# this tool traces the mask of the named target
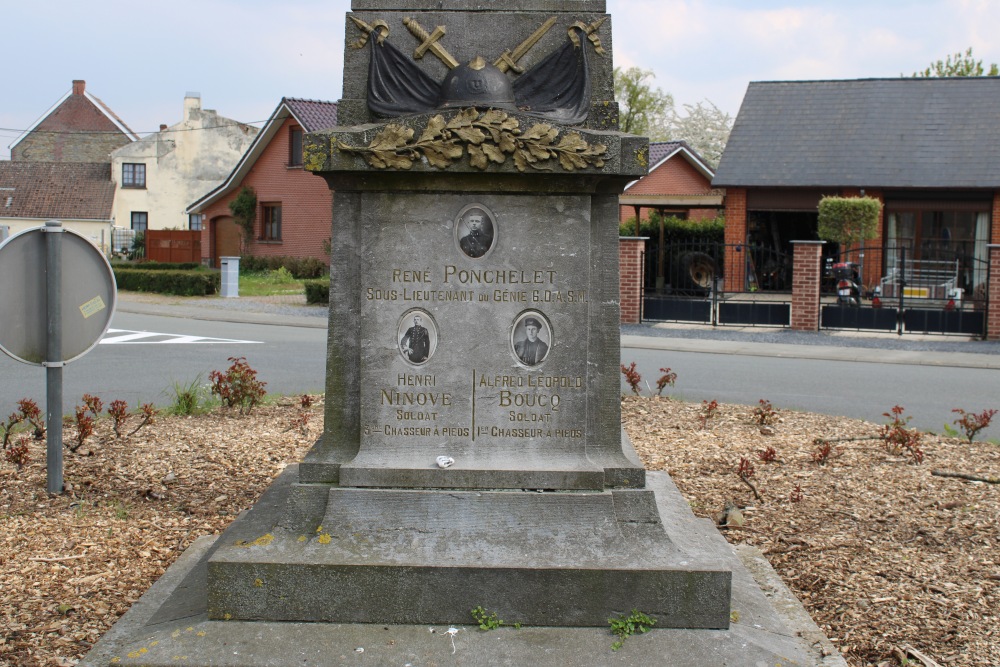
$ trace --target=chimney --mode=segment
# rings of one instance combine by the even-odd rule
[[[184,120],[188,121],[192,120],[192,112],[201,110],[200,92],[186,92],[184,102]]]
[[[85,91],[85,80],[73,80],[72,85],[72,95],[83,95]]]
[[[161,123],[159,126],[159,131],[163,132],[163,131],[167,130],[168,127],[167,124]]]

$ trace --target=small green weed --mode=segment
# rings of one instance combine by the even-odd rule
[[[129,511],[127,507],[123,503],[115,501],[113,508],[115,514],[115,518],[123,521],[127,519],[129,515]]]
[[[611,632],[619,638],[611,647],[612,651],[617,651],[622,647],[626,639],[636,633],[645,633],[655,625],[656,620],[647,615],[634,609],[630,616],[621,615],[617,618],[612,618],[608,619],[610,626]]]
[[[170,414],[186,416],[195,415],[204,411],[207,397],[201,374],[187,384],[173,382],[173,401],[169,409]]]
[[[506,625],[505,621],[499,618],[496,612],[488,613],[482,606],[478,606],[471,610],[471,612],[473,618],[479,626],[480,630],[487,631],[497,629]],[[514,629],[519,629],[522,625],[518,622],[513,624]]]

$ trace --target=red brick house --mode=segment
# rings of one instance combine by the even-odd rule
[[[683,141],[655,142],[650,144],[649,159],[650,167],[648,175],[628,185],[620,197],[620,223],[632,218],[647,220],[652,210],[664,215],[671,215],[684,219],[698,220],[715,218],[723,206],[723,195],[713,189],[711,183],[714,172],[705,160]]]
[[[137,140],[138,136],[100,99],[86,91],[86,82],[82,80],[73,80],[71,89],[29,128],[10,145],[11,161],[111,163],[110,154],[113,150]]]
[[[230,175],[221,185],[188,206],[187,214],[202,214],[202,260],[218,268],[220,256],[240,256],[241,231],[233,219],[229,206],[245,185],[255,190],[257,198],[257,213],[253,240],[245,254],[259,256],[315,257],[329,263],[329,254],[323,247],[330,241],[332,220],[331,193],[325,180],[305,171],[302,164],[302,141],[304,134],[336,126],[337,103],[283,97],[278,106]]]

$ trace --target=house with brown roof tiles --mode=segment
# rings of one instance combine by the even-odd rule
[[[86,90],[86,81],[74,80],[70,91],[61,98],[10,145],[11,161],[60,162],[109,162],[113,150],[138,139],[137,135],[101,100]]]
[[[268,256],[311,257],[330,262],[327,248],[331,238],[332,212],[331,192],[325,180],[303,169],[303,134],[333,127],[337,124],[337,103],[293,98],[283,98],[246,152],[223,183],[188,206],[187,213],[203,216],[202,247],[203,260],[220,267],[219,257],[241,255]],[[245,186],[256,191],[257,207],[254,234],[248,248],[241,249],[241,232],[228,206]]]
[[[64,228],[78,232],[106,251],[111,243],[112,211],[115,187],[110,175],[110,163],[0,161],[0,227],[11,235],[27,229],[44,225],[48,219],[62,220]]]

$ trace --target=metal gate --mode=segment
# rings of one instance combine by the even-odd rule
[[[985,335],[987,305],[988,262],[984,259],[941,248],[925,249],[918,258],[913,251],[905,247],[890,248],[859,248],[843,253],[824,267],[823,292],[820,324],[821,328],[887,331],[899,333]],[[837,285],[840,281],[834,274],[834,266],[845,266],[851,275],[850,282],[858,286],[858,298],[842,298],[837,293]]]
[[[724,325],[786,327],[790,325],[791,256],[768,248],[741,244],[673,242],[664,245],[662,251],[657,243],[649,243],[643,257],[646,279],[643,289],[643,320]],[[743,290],[725,291],[727,267],[738,273]]]

